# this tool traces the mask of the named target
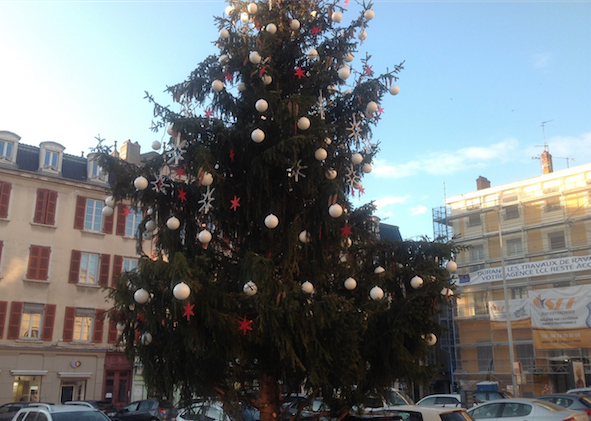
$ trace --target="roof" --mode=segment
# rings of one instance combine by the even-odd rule
[[[392,241],[403,241],[398,226],[385,224],[380,222],[379,226],[380,234],[380,238]]]

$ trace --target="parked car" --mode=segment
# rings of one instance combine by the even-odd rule
[[[349,414],[349,418],[352,417],[367,419],[377,418],[382,419],[396,419],[399,417],[390,411],[392,408],[396,408],[402,405],[413,405],[412,400],[397,390],[391,389],[389,393],[383,398],[370,396],[365,398],[363,405],[353,407]]]
[[[571,389],[566,392],[569,394],[582,394],[590,396],[591,394],[591,387],[585,387],[583,388],[579,388]]]
[[[68,401],[63,404],[70,405],[82,405],[98,409],[110,418],[114,419],[118,411],[117,407],[109,401],[103,400],[83,400],[79,401]]]
[[[81,405],[56,405],[40,403],[29,403],[28,407],[21,408],[16,414],[13,419],[15,421],[32,421],[36,420],[57,421],[110,421],[107,416],[97,409]]]
[[[553,403],[571,410],[582,411],[586,413],[591,419],[591,399],[587,395],[567,394],[549,394],[537,397],[536,399],[547,401]]]
[[[401,421],[473,421],[464,408],[434,407],[430,407],[414,405],[402,405],[391,409],[391,412],[401,417]]]
[[[176,418],[176,421],[260,421],[260,415],[258,411],[252,408],[241,407],[237,413],[228,413],[228,411],[224,410],[222,402],[202,401],[196,401],[186,408],[180,409]]]
[[[157,420],[162,421],[173,421],[177,412],[171,402],[165,400],[147,399],[130,403],[117,412],[117,414],[112,418],[117,421],[153,421]]]
[[[14,416],[20,409],[28,406],[30,402],[14,402],[8,403],[0,406],[0,421],[8,421],[12,420]]]
[[[512,397],[505,393],[507,392],[493,391],[472,391],[474,399],[475,397],[475,402],[481,403],[499,399],[502,399]]]
[[[462,403],[460,394],[433,394],[435,395],[430,395],[423,398],[417,402],[417,406],[423,406],[460,407],[462,406]]]
[[[508,398],[506,399],[496,400],[480,404],[475,407],[468,409],[468,414],[477,421],[483,419],[496,419],[496,421],[562,421],[566,420],[571,421],[590,421],[586,413],[582,412],[573,411],[549,402],[535,399],[517,398]]]
[[[298,420],[307,420],[311,419],[323,421],[326,421],[330,419],[330,408],[325,405],[322,398],[315,398],[310,401],[304,400],[305,401],[294,400],[288,405],[283,407],[281,417],[281,421],[290,421],[294,416],[298,415]]]

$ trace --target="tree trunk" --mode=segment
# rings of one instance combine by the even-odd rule
[[[265,375],[260,381],[259,385],[260,389],[259,396],[257,403],[260,413],[260,421],[278,421],[280,416],[280,392],[277,380],[274,375],[269,376]]]

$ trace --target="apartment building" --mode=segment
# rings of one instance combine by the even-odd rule
[[[142,215],[124,204],[116,205],[112,214],[105,217],[103,211],[109,180],[95,160],[93,154],[83,157],[66,154],[63,146],[54,142],[43,142],[37,147],[21,143],[18,134],[0,130],[0,402],[37,400],[57,403],[69,400],[90,399],[109,399],[119,406],[144,393],[133,389],[133,367],[114,346],[117,339],[116,321],[109,318],[108,288],[116,283],[121,272],[133,269],[137,263],[135,232]],[[139,145],[126,142],[122,147],[124,154],[139,158]]]
[[[446,206],[433,210],[435,236],[450,239],[456,235],[458,242],[469,247],[456,256],[458,267],[454,281],[458,286],[449,334],[453,343],[452,374],[457,388],[474,389],[479,381],[498,381],[501,389],[512,391],[522,396],[537,396],[543,393],[565,391],[577,382],[587,384],[591,378],[591,216],[589,198],[591,187],[591,164],[553,172],[551,155],[546,151],[542,155],[543,175],[494,187],[484,176],[477,179],[477,190],[446,199]],[[577,379],[573,367],[582,367]],[[513,343],[513,359],[510,352],[509,342]],[[518,390],[513,390],[513,373]],[[510,314],[511,326],[506,324]]]

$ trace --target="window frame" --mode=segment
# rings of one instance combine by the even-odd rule
[[[139,225],[140,225],[143,218],[142,210],[138,209],[134,209],[128,206],[129,212],[125,217],[125,232],[124,237],[135,237],[138,230]]]
[[[472,214],[468,215],[467,226],[469,228],[477,227],[482,225],[482,221],[481,214],[479,213],[474,213],[476,214]],[[477,222],[476,220],[477,217]]]
[[[484,261],[485,259],[484,245],[482,244],[479,244],[472,246],[470,250],[470,254],[471,262],[477,262]],[[475,257],[479,257],[476,260]],[[478,256],[475,255],[478,254]]]
[[[506,240],[506,255],[509,256],[516,256],[523,255],[523,243],[522,238],[511,238]]]
[[[94,331],[96,311],[95,309],[81,308],[76,308],[76,314],[75,312],[73,331],[72,342],[88,343],[92,342]],[[87,333],[88,339],[83,338]],[[86,331],[85,327],[89,328]],[[86,323],[89,321],[89,324]]]
[[[85,206],[83,230],[90,232],[102,232],[104,224],[102,214],[102,209],[104,205],[102,201],[90,198],[86,198],[86,202]],[[98,219],[98,229],[96,229],[97,223],[97,217]],[[89,215],[89,209],[92,209],[92,211]],[[91,218],[89,222],[88,220],[89,216]],[[91,202],[94,204],[91,206]]]
[[[5,161],[10,163],[14,162],[14,152],[16,147],[16,143],[15,142],[4,139],[0,139],[0,162]],[[10,149],[10,151],[7,150]]]
[[[80,261],[80,266],[78,280],[77,284],[81,285],[85,285],[98,286],[100,282],[100,278],[101,256],[99,253],[81,252]],[[90,273],[91,269],[94,269],[94,282],[90,282],[89,279],[92,274]],[[92,257],[93,258],[97,259],[93,262],[91,262]],[[83,276],[83,272],[86,272],[85,276]],[[89,267],[92,263],[93,267]]]
[[[44,327],[43,324],[45,313],[45,304],[27,303],[23,303],[23,307],[21,315],[21,323],[19,331],[19,339],[41,341]],[[38,315],[39,320],[37,322],[37,336],[32,336],[34,322],[32,315]],[[24,327],[25,323],[28,325],[27,330],[27,335],[24,335]],[[28,316],[28,321],[26,322],[25,320]]]
[[[33,219],[33,222],[38,224],[54,226],[57,212],[57,201],[58,195],[57,191],[43,188],[38,188],[37,192],[35,208]]]
[[[512,221],[520,219],[520,212],[519,205],[515,204],[513,205],[505,206],[504,208],[505,212],[505,216],[504,220],[507,221]]]
[[[566,236],[565,231],[552,231],[554,232],[549,232],[547,233],[548,245],[548,249],[551,251],[563,250],[566,249]],[[562,242],[557,245],[561,246],[562,247],[557,247],[553,246],[555,239],[560,237],[562,238]]]

